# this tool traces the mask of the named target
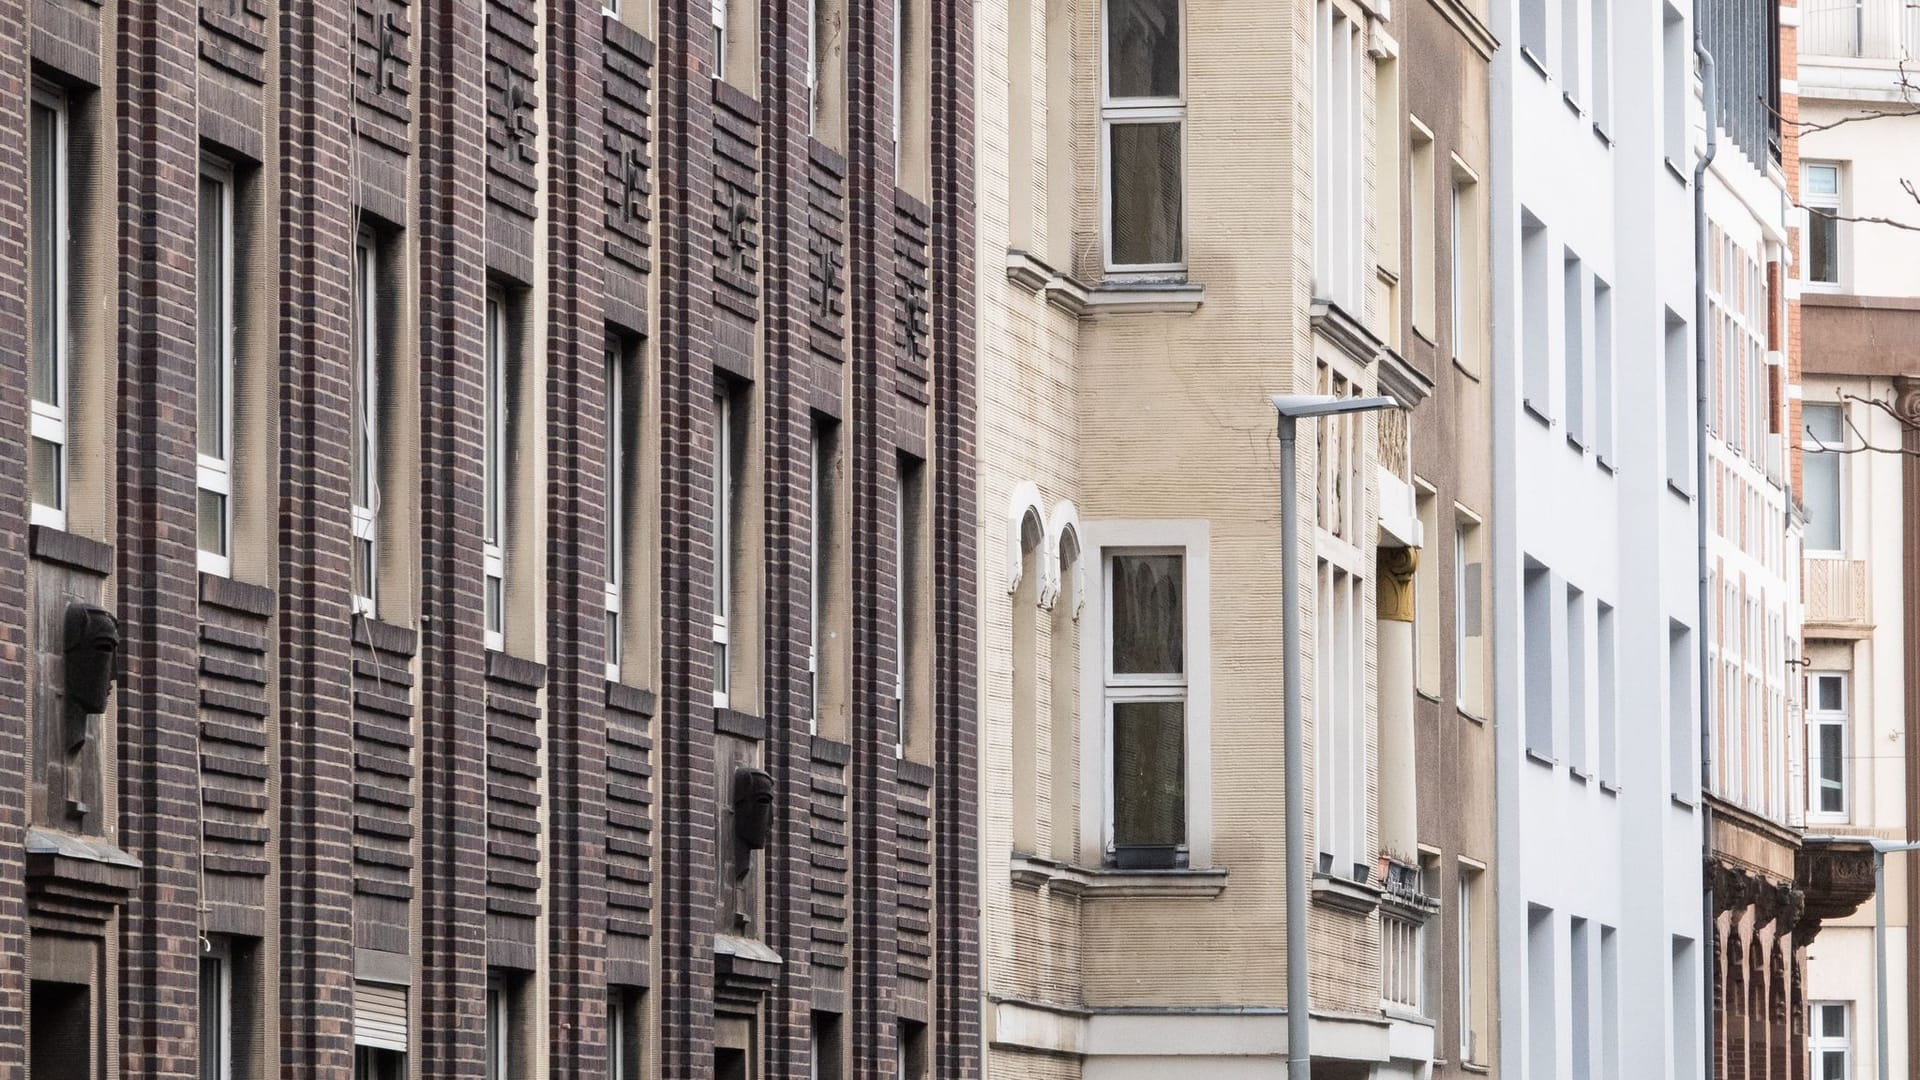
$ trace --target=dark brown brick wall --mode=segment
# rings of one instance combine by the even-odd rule
[[[760,1076],[806,1076],[812,1010],[845,1013],[853,1077],[892,1077],[898,1019],[930,1025],[933,1076],[978,1075],[975,805],[971,10],[956,0],[932,3],[932,189],[924,199],[894,188],[890,7],[850,3],[845,152],[821,146],[806,129],[806,0],[761,4],[757,97],[713,82],[705,0],[661,0],[653,39],[571,0],[249,0],[95,6],[87,0],[0,0],[0,92],[0,134],[25,145],[28,40],[41,73],[93,95],[117,172],[95,209],[115,260],[101,284],[116,315],[98,369],[116,400],[108,409],[107,595],[124,625],[123,674],[105,735],[114,841],[142,862],[133,892],[103,932],[124,1080],[197,1074],[197,971],[203,934],[260,938],[257,1075],[340,1078],[350,1074],[355,973],[410,971],[414,1067],[421,1076],[481,1076],[487,968],[529,971],[551,1075],[604,1076],[608,985],[646,987],[657,1076],[710,1073],[717,1008],[758,1000]],[[417,380],[390,421],[416,433],[403,506],[405,572],[382,575],[381,622],[349,611],[350,271],[357,212],[377,216],[413,321],[396,337]],[[264,452],[240,463],[238,580],[201,576],[195,545],[196,184],[203,148],[237,160],[253,203],[242,268],[240,412]],[[539,401],[532,492],[537,550],[512,553],[539,595],[510,656],[486,651],[481,628],[482,324],[489,275],[522,283]],[[657,657],[628,661],[629,686],[604,679],[605,338],[617,326],[647,367],[659,496],[627,511],[657,521],[657,595],[630,609],[656,621]],[[0,711],[25,717],[28,632],[23,161],[1,165],[0,328],[0,570]],[[733,630],[757,682],[716,729],[711,648],[713,399],[722,372],[754,401],[756,621]],[[810,431],[815,413],[836,418],[851,483],[851,714],[845,742],[810,734]],[[895,461],[924,457],[931,496],[932,740],[895,756]],[[779,967],[716,986],[715,919],[735,887],[722,881],[724,761],[755,760],[775,776],[778,813],[746,927],[782,957]],[[25,1010],[29,916],[22,847],[31,760],[19,726],[0,725],[0,1016]],[[0,1024],[0,1078],[20,1076],[28,1055],[17,1026]]]

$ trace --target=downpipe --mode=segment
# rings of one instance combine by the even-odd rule
[[[1715,1037],[1712,976],[1718,966],[1711,954],[1714,937],[1714,898],[1711,874],[1704,872],[1712,853],[1712,811],[1706,796],[1711,789],[1713,761],[1709,665],[1709,586],[1707,448],[1709,317],[1706,286],[1709,251],[1704,178],[1717,152],[1717,106],[1714,60],[1698,31],[1701,13],[1696,5],[1694,49],[1702,78],[1705,146],[1693,169],[1694,229],[1694,320],[1696,359],[1696,475],[1695,500],[1698,541],[1698,604],[1697,656],[1699,684],[1700,802],[1702,828],[1703,910],[1699,982],[1708,991],[1698,1003],[1703,1020],[1703,1078],[1713,1078]]]

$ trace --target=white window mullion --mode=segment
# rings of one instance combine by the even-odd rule
[[[217,394],[210,403],[212,415],[200,415],[199,422],[212,428],[211,446],[202,430],[197,461],[197,484],[202,504],[199,567],[205,573],[230,576],[233,539],[233,494],[235,302],[234,179],[230,165],[209,159],[203,167],[202,183],[212,191],[203,191],[199,213],[215,217],[210,231],[203,220],[197,257],[201,262],[198,289],[212,289],[212,296],[201,296],[201,312],[216,320],[211,334],[199,347],[212,350],[212,357],[204,358],[202,374],[218,380]],[[205,278],[207,261],[213,262],[213,280]]]
[[[483,465],[484,505],[483,514],[484,642],[486,649],[501,650],[505,647],[505,615],[506,601],[505,546],[508,528],[508,463],[512,460],[507,445],[510,434],[508,422],[508,314],[504,295],[496,291],[488,296],[486,311],[486,352],[483,421]]]
[[[605,534],[605,639],[604,643],[606,678],[614,682],[621,678],[623,635],[623,597],[625,537],[624,505],[625,449],[625,386],[622,345],[616,341],[609,343],[606,353],[606,411]]]
[[[731,663],[730,648],[730,617],[733,598],[733,492],[734,452],[732,432],[733,421],[731,395],[724,387],[714,398],[714,454],[713,501],[711,509],[714,582],[712,635],[713,649],[713,704],[718,707],[727,707],[730,702]]]
[[[364,230],[356,243],[355,258],[355,382],[350,421],[355,450],[352,510],[353,559],[355,566],[355,582],[352,598],[353,611],[371,616],[376,612],[378,579],[377,564],[378,542],[380,447],[379,325],[378,262],[373,234]]]

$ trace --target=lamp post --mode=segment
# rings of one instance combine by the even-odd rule
[[[1351,398],[1328,395],[1276,395],[1270,399],[1277,413],[1280,450],[1281,500],[1283,680],[1283,718],[1285,855],[1286,967],[1288,1080],[1311,1080],[1311,1053],[1309,1045],[1309,984],[1304,812],[1304,774],[1299,669],[1299,602],[1297,572],[1298,522],[1297,508],[1296,441],[1298,420],[1399,407],[1391,396]]]
[[[1889,1042],[1888,998],[1888,977],[1886,955],[1886,925],[1884,879],[1884,863],[1887,854],[1920,851],[1920,841],[1902,842],[1867,837],[1809,836],[1805,840],[1828,842],[1866,842],[1873,851],[1875,918],[1874,941],[1876,992],[1876,1073],[1879,1080],[1889,1080],[1888,1046]]]

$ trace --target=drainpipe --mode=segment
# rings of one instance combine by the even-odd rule
[[[1699,601],[1698,668],[1700,680],[1700,767],[1703,867],[1712,854],[1712,812],[1706,797],[1711,788],[1713,758],[1709,664],[1709,597],[1707,447],[1709,315],[1707,307],[1706,278],[1709,257],[1704,178],[1717,152],[1717,108],[1714,59],[1698,32],[1701,13],[1696,5],[1694,50],[1700,65],[1703,90],[1705,147],[1693,170],[1695,273],[1694,323],[1696,352],[1696,515],[1698,535],[1698,591]],[[1711,875],[1703,874],[1702,984],[1710,988],[1702,1004],[1705,1066],[1703,1075],[1711,1080],[1714,1075],[1716,1033],[1712,1001],[1716,991],[1709,979],[1718,968],[1709,951],[1714,940],[1714,901]]]

